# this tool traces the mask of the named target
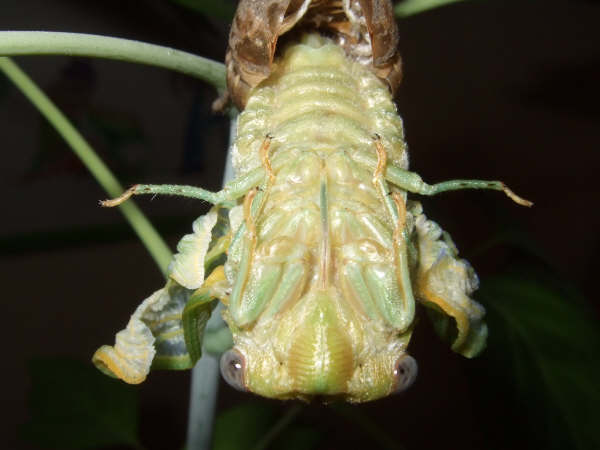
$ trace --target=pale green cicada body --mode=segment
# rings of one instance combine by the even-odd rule
[[[373,71],[348,56],[339,45],[314,33],[290,43],[274,60],[267,76],[248,92],[238,124],[238,136],[232,151],[237,178],[216,194],[188,186],[138,185],[107,205],[117,204],[134,194],[157,193],[188,195],[220,205],[194,223],[194,233],[183,238],[172,265],[169,283],[139,306],[126,329],[117,334],[115,347],[102,346],[93,357],[96,364],[106,372],[133,384],[144,380],[151,367],[190,368],[200,355],[204,326],[217,300],[227,305],[223,315],[233,336],[234,347],[222,355],[221,372],[228,383],[238,389],[277,399],[341,399],[356,403],[374,400],[409,387],[417,375],[417,363],[407,352],[413,328],[417,301],[431,309],[438,329],[452,330],[452,350],[470,358],[484,349],[487,332],[483,307],[469,297],[477,287],[477,277],[467,262],[458,258],[454,244],[438,225],[426,218],[419,203],[407,199],[407,192],[428,195],[455,189],[478,188],[501,190],[519,203],[528,205],[500,182],[456,180],[428,186],[417,174],[408,171],[408,156],[401,122],[388,87]]]

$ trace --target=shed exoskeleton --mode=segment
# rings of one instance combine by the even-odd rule
[[[231,29],[226,57],[228,87],[230,95],[240,111],[244,109],[251,89],[267,78],[272,71],[279,39],[284,35],[295,38],[305,31],[317,31],[328,36],[345,51],[349,58],[367,67],[386,83],[393,94],[400,83],[402,75],[401,60],[398,48],[398,30],[394,17],[393,8],[390,0],[243,0],[239,3]]]
[[[456,180],[430,185],[408,169],[408,158],[401,119],[396,110],[386,78],[331,39],[311,32],[272,51],[265,76],[243,94],[245,108],[238,120],[238,134],[232,153],[237,177],[216,194],[191,186],[137,185],[105,206],[116,205],[135,194],[174,194],[203,199],[218,206],[194,223],[194,233],[183,238],[173,261],[169,283],[139,306],[126,329],[118,333],[115,347],[102,346],[93,357],[103,371],[133,383],[142,381],[151,367],[190,368],[200,355],[203,328],[217,300],[228,306],[223,313],[233,337],[234,347],[223,355],[220,368],[227,382],[238,389],[273,398],[342,399],[355,403],[373,400],[407,388],[416,378],[417,364],[407,351],[415,320],[415,302],[429,306],[438,329],[450,331],[453,350],[471,358],[483,349],[487,333],[483,307],[469,297],[477,287],[477,277],[467,262],[458,258],[456,247],[439,226],[425,217],[418,202],[407,199],[407,192],[429,196],[449,190],[473,188],[502,190],[519,204],[530,205],[498,181]],[[270,2],[290,14],[310,10],[311,4],[349,7],[381,4],[390,2],[305,2]],[[258,3],[247,0],[240,3],[240,10]]]

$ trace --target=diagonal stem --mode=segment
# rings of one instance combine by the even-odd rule
[[[346,404],[332,404],[331,409],[339,415],[356,424],[361,428],[366,435],[370,436],[373,442],[373,446],[377,445],[379,448],[389,450],[405,450],[405,447],[398,443],[376,422],[369,417],[358,407]]]
[[[192,370],[186,450],[209,450],[212,446],[212,441],[219,383],[219,362],[220,356],[207,351],[206,342],[201,357]],[[231,117],[229,144],[223,180],[223,185],[234,178],[231,158],[231,145],[236,138],[237,118]],[[213,312],[207,324],[205,333],[215,333],[227,326],[222,318],[221,312],[223,306],[220,302]]]
[[[432,9],[444,6],[448,4],[459,2],[465,0],[404,0],[395,6],[394,10],[396,17],[405,17],[423,12]]]
[[[120,195],[123,189],[115,177],[86,141],[70,122],[52,102],[18,66],[12,59],[5,57],[0,57],[0,69],[21,91],[50,123],[65,140],[98,182],[110,196]],[[119,206],[121,211],[149,252],[159,267],[163,274],[167,275],[167,267],[172,257],[171,251],[161,237],[141,211],[132,201]]]
[[[273,426],[252,448],[252,450],[263,450],[268,449],[270,444],[291,424],[302,411],[304,407],[304,405],[297,403],[287,409],[287,410]]]
[[[95,57],[106,58],[156,66],[180,72],[208,82],[221,91],[226,89],[224,64],[186,52],[177,50],[167,47],[132,40],[96,35],[76,33],[33,31],[1,31],[0,36],[0,55],[6,56],[13,55],[37,55],[44,54]]]

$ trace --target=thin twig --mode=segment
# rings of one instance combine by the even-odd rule
[[[121,194],[123,189],[119,182],[82,136],[62,113],[26,74],[9,58],[0,56],[0,69],[21,91],[50,123],[65,140],[109,196],[116,196]],[[167,245],[138,207],[132,201],[119,206],[121,211],[157,264],[162,272],[166,276],[168,265],[172,258],[171,252]]]
[[[33,31],[1,31],[0,36],[0,55],[4,56],[17,55],[47,54],[106,58],[156,66],[180,72],[205,81],[211,84],[221,91],[226,89],[224,64],[186,52],[177,50],[167,47],[132,40],[96,35],[76,33]]]
[[[284,414],[254,446],[251,450],[263,450],[268,448],[268,447],[277,437],[298,415],[305,406],[301,404],[295,404],[289,408]]]
[[[192,370],[192,374],[186,450],[207,450],[211,448],[214,421],[216,410],[216,404],[219,382],[219,355],[212,354],[203,347],[203,355]],[[230,142],[223,178],[223,186],[234,177],[230,154],[231,146],[236,135],[237,120],[234,116],[231,121],[229,142]],[[226,326],[221,315],[222,304],[219,304],[212,314],[207,324],[205,333],[214,332],[221,328]]]
[[[448,4],[460,2],[465,0],[405,0],[395,6],[394,11],[397,17],[405,17],[423,12],[432,9],[440,7]]]
[[[365,433],[370,436],[374,444],[376,443],[379,448],[389,450],[406,450],[403,446],[398,443],[375,422],[360,410],[358,407],[345,404],[336,404],[331,405],[331,409],[346,419],[355,423],[362,428]]]

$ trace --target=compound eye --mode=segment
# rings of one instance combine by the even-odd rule
[[[403,391],[410,387],[414,382],[417,376],[418,370],[418,366],[416,360],[409,355],[403,355],[397,360],[394,370],[394,376],[396,380],[392,393],[398,393]]]
[[[242,354],[234,349],[230,349],[221,356],[220,363],[220,369],[222,376],[229,385],[235,389],[243,392],[247,391],[244,378],[245,368],[245,360]]]

